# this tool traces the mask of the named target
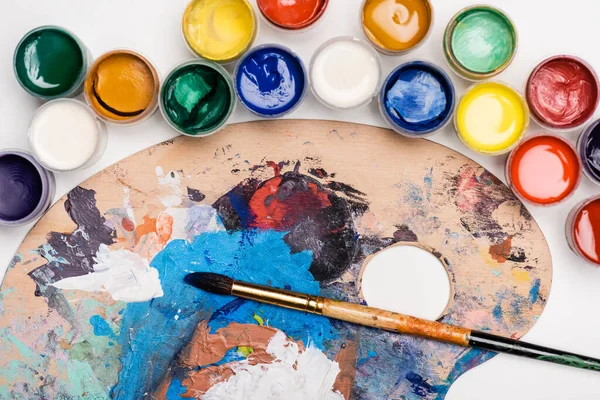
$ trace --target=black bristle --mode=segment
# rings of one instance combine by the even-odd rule
[[[211,273],[194,272],[189,274],[184,277],[184,281],[188,284],[202,290],[212,293],[226,295],[230,295],[233,286],[234,280],[223,275]]]

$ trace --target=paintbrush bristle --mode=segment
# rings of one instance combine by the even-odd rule
[[[212,293],[226,295],[230,295],[233,286],[234,280],[223,275],[212,273],[195,272],[189,274],[184,277],[184,281],[188,284],[202,290]]]

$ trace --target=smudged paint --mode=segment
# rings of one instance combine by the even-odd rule
[[[539,278],[534,280],[533,284],[529,293],[529,300],[531,304],[533,304],[537,302],[539,298],[539,293],[541,284],[541,280]]]
[[[196,202],[200,202],[204,200],[206,196],[201,192],[199,190],[188,187],[187,188],[187,192],[189,200]]]
[[[102,316],[98,315],[95,315],[90,318],[90,323],[93,327],[94,334],[97,336],[106,336],[112,338],[116,338],[116,337],[112,329],[106,320]]]
[[[505,263],[511,255],[511,249],[512,237],[508,236],[505,241],[496,245],[491,245],[489,248],[489,253],[492,258],[499,263]]]

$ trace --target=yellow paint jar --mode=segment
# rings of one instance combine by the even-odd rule
[[[250,48],[257,35],[257,19],[251,5],[245,0],[192,0],[185,10],[182,23],[182,28],[185,41],[192,52],[199,57],[218,62],[225,63],[236,60]]]
[[[482,154],[495,155],[506,153],[516,146],[523,137],[528,127],[530,114],[527,104],[522,96],[515,90],[506,84],[495,82],[483,82],[471,86],[463,96],[459,102],[455,116],[455,126],[458,136],[465,145],[471,149]]]

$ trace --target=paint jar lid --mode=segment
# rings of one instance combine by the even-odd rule
[[[81,93],[82,87],[92,56],[88,49],[76,35],[63,27],[51,25],[44,25],[36,28],[25,34],[16,47],[13,58],[13,67],[16,79],[23,89],[32,96],[45,100],[50,100],[63,97],[72,97]]]
[[[363,40],[347,36],[343,36],[329,39],[317,49],[312,57],[309,69],[311,90],[316,99],[327,107],[336,110],[343,110],[359,108],[368,104],[377,96],[381,85],[382,75],[381,61],[377,52]],[[324,54],[328,51],[332,51],[331,55]],[[357,64],[364,61],[362,66]]]
[[[0,226],[20,226],[25,225],[34,221],[43,215],[52,203],[55,192],[55,180],[53,174],[41,166],[30,153],[22,150],[12,149],[4,149],[0,151]],[[20,210],[19,215],[7,215],[11,210],[2,210],[4,201],[8,207],[23,206],[26,202],[23,198],[19,198],[17,203],[14,198],[2,194],[12,194],[18,188],[20,190],[25,190],[29,192],[31,202],[27,210]],[[9,178],[11,187],[8,188],[2,187],[2,178]],[[11,164],[18,163],[27,171],[18,171],[19,166],[7,165],[3,168],[4,161]],[[10,177],[4,174],[11,174]],[[6,168],[6,172],[2,171]],[[16,188],[12,185],[17,185]]]
[[[570,143],[560,136],[547,134],[538,134],[525,139],[511,152],[505,164],[505,177],[509,186],[513,192],[521,201],[538,206],[552,206],[560,204],[572,197],[580,183],[582,166],[576,151]]]
[[[518,34],[515,24],[506,13],[495,7],[484,5],[473,5],[463,9],[453,16],[445,30],[443,41],[443,49],[445,58],[452,71],[462,78],[472,81],[480,81],[492,78],[502,73],[511,65],[518,51]],[[473,48],[469,47],[472,44],[477,44]]]
[[[257,6],[263,20],[269,25],[275,29],[283,32],[294,33],[298,33],[305,32],[313,28],[322,21],[329,4],[329,0],[316,0],[292,2],[283,0],[257,0]]]
[[[410,61],[399,66],[390,73],[383,83],[379,97],[379,108],[383,117],[391,128],[398,133],[410,138],[421,138],[431,136],[447,125],[453,117],[456,101],[455,88],[448,74],[435,64],[425,61]],[[400,77],[404,74],[409,81],[399,81]],[[398,97],[391,98],[392,91],[397,91]],[[412,110],[398,110],[409,106]],[[427,101],[423,101],[423,96],[428,96]],[[411,87],[414,81],[415,87]],[[405,114],[404,111],[411,111]]]
[[[278,118],[288,114],[297,109],[304,99],[307,91],[308,81],[308,76],[305,65],[302,60],[297,54],[287,47],[276,44],[264,44],[259,46],[254,47],[243,56],[238,63],[233,75],[233,79],[236,95],[242,105],[248,110],[256,115],[265,118]],[[253,99],[247,97],[241,87],[242,81],[241,76],[247,60],[261,52],[266,52],[277,59],[277,65],[271,66],[277,68],[277,71],[255,71],[254,78],[251,83],[253,91]],[[281,88],[281,78],[275,80],[280,83],[278,87],[274,88],[269,83],[273,81],[273,78],[282,72],[290,74],[286,83],[289,87]],[[266,94],[261,91],[259,80],[263,80],[258,75],[264,72],[267,74],[263,77],[269,87],[266,89],[269,93]],[[268,94],[282,96],[286,98],[277,102],[270,102],[265,97],[272,97]],[[281,70],[283,64],[289,63],[281,57],[287,57],[290,63],[296,64],[284,71]],[[288,83],[293,82],[302,85],[298,94],[298,87],[293,87]],[[292,78],[290,69],[297,69],[298,76]],[[263,107],[255,103],[252,99],[264,101],[265,106]],[[291,96],[292,100],[288,100]]]
[[[236,104],[233,82],[227,71],[220,64],[200,59],[194,59],[182,63],[173,68],[162,84],[159,97],[160,110],[166,122],[175,130],[181,134],[195,138],[208,136],[215,133],[224,127],[234,111]],[[207,77],[215,82],[215,86],[211,88],[206,81]],[[197,107],[200,101],[206,102],[204,107]]]
[[[600,268],[600,194],[586,199],[577,204],[568,215],[565,226],[565,233],[568,245],[573,252],[587,262]]]

